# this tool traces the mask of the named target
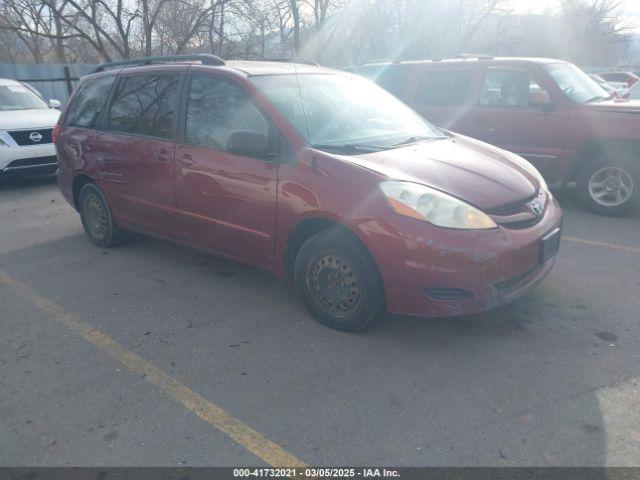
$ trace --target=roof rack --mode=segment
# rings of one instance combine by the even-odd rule
[[[261,59],[257,61],[273,62],[294,63],[316,66],[320,66],[319,63],[312,60],[296,58],[297,59],[285,58],[269,58],[265,59]]]
[[[457,59],[467,59],[488,60],[493,60],[496,58],[492,55],[482,54],[477,54],[464,53],[456,55],[452,58]]]
[[[144,57],[136,59],[119,61],[101,64],[94,70],[90,73],[96,73],[104,71],[107,69],[127,66],[148,65],[155,63],[167,63],[190,62],[200,61],[202,65],[220,66],[225,65],[225,61],[220,57],[210,54],[194,54],[192,55],[177,55]]]

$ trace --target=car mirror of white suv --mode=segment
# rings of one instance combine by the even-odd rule
[[[62,104],[59,100],[55,99],[50,99],[49,102],[49,106],[52,108],[56,109],[60,109],[62,105]]]

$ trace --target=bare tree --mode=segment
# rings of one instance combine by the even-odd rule
[[[67,62],[85,62],[106,61],[143,55],[171,53],[210,52],[229,58],[255,58],[305,56],[336,65],[373,60],[396,60],[440,57],[463,52],[476,52],[557,56],[578,62],[607,64],[626,57],[629,47],[629,32],[621,14],[622,0],[562,0],[559,8],[540,14],[516,15],[507,8],[508,0],[97,0],[1,0],[0,5],[0,54],[4,61]]]

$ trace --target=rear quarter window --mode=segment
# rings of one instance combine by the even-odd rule
[[[436,69],[432,70],[427,70],[422,77],[417,98],[418,103],[423,105],[446,106],[454,106],[466,104],[469,98],[472,73],[472,69],[463,69],[447,70]]]
[[[102,113],[104,110],[112,87],[115,80],[115,75],[110,75],[87,81],[80,86],[79,90],[73,98],[68,108],[66,124],[72,126],[94,128],[98,127]]]
[[[398,97],[402,98],[405,94],[406,87],[410,71],[410,67],[405,65],[388,64],[390,65],[362,66],[352,70],[364,77],[369,79],[375,82],[389,92]]]

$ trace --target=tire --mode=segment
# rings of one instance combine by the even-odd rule
[[[124,243],[127,239],[127,232],[118,227],[112,215],[111,210],[101,190],[94,183],[88,183],[82,187],[79,196],[79,209],[83,226],[86,234],[93,243],[102,248],[110,248]]]
[[[640,159],[628,153],[621,152],[607,155],[596,158],[587,163],[579,173],[577,181],[578,194],[583,205],[592,212],[603,215],[615,216],[624,214],[637,208],[640,203]]]
[[[299,295],[308,311],[321,323],[333,329],[350,332],[362,331],[375,323],[383,317],[385,312],[384,290],[376,266],[363,246],[349,234],[336,229],[319,233],[305,242],[300,249],[296,257],[294,267],[294,282]]]

